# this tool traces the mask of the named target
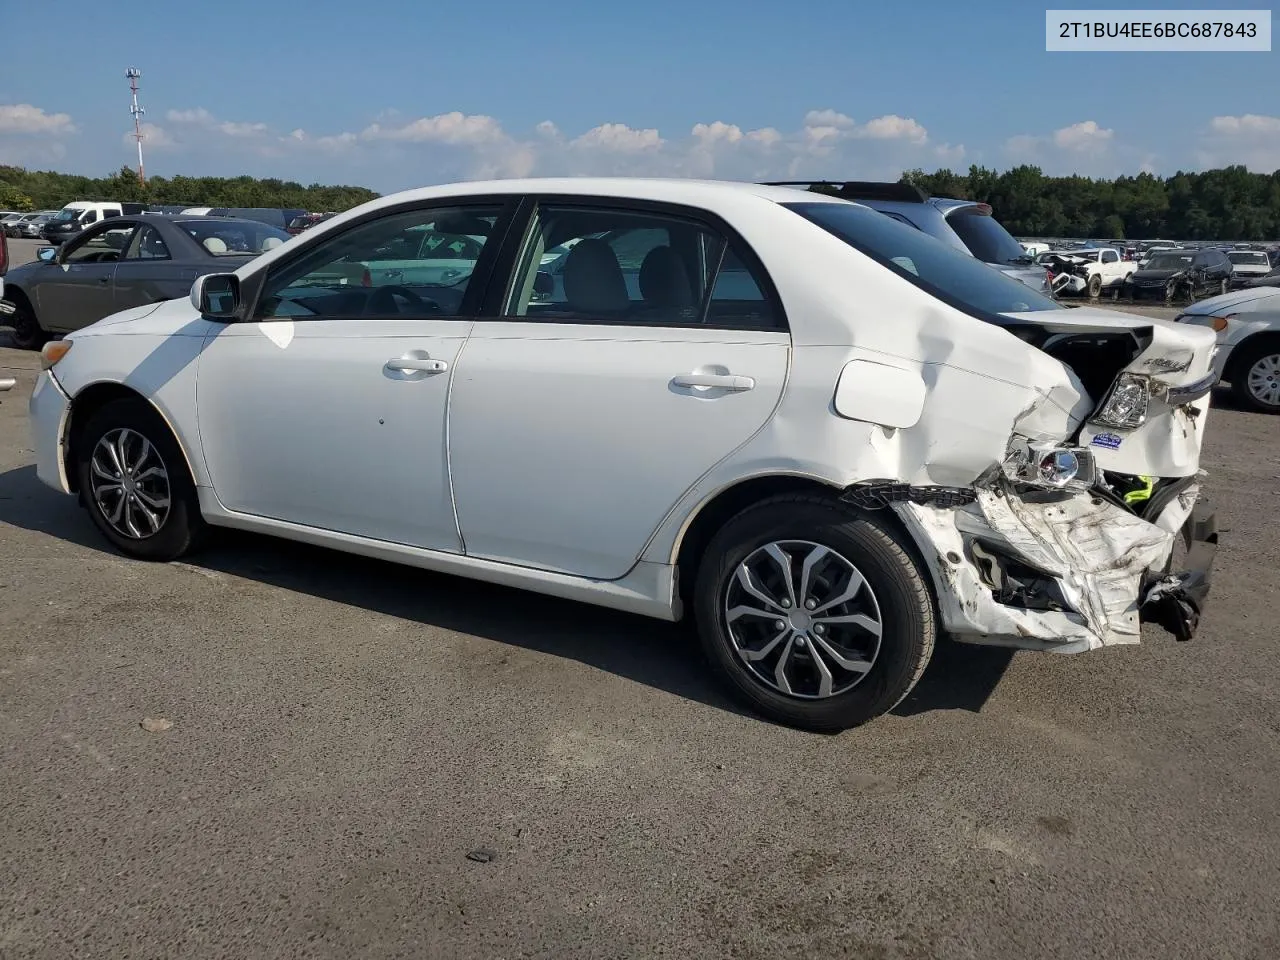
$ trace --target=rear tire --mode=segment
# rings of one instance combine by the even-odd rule
[[[862,724],[895,708],[917,683],[932,655],[936,631],[933,595],[909,547],[896,531],[828,498],[791,494],[763,501],[730,519],[709,543],[699,567],[693,602],[699,637],[705,656],[731,696],[744,705],[774,721],[808,730],[835,732]]]
[[[132,558],[155,561],[170,561],[187,553],[202,540],[207,528],[199,509],[195,486],[180,448],[162,417],[141,398],[124,398],[110,402],[94,413],[78,436],[75,449],[77,479],[83,501],[95,525],[116,548]]]
[[[53,337],[41,327],[29,304],[18,301],[9,301],[14,303],[16,308],[15,313],[8,318],[7,322],[12,328],[11,339],[15,348],[28,350],[41,350]]]
[[[1246,408],[1256,412],[1271,414],[1280,414],[1280,339],[1267,339],[1243,345],[1242,353],[1233,358],[1231,386],[1234,397]]]

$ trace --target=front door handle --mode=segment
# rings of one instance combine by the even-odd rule
[[[388,360],[383,367],[390,372],[420,372],[437,373],[446,371],[448,367],[448,362],[436,359],[417,357],[401,357]]]
[[[755,385],[754,379],[744,376],[709,374],[686,374],[674,377],[671,382],[676,387],[690,387],[713,388],[736,392],[751,390]]]

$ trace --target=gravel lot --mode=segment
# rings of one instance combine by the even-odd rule
[[[918,690],[894,715],[838,737],[810,736],[743,716],[712,690],[681,633],[660,623],[256,537],[229,535],[187,564],[142,565],[113,554],[75,504],[40,485],[32,469],[25,408],[36,368],[34,355],[0,347],[0,375],[19,379],[0,409],[0,958],[147,957],[537,957],[948,958],[1273,958],[1280,955],[1280,677],[1270,596],[1280,591],[1277,516],[1280,464],[1275,419],[1233,411],[1224,396],[1211,418],[1206,462],[1224,530],[1214,597],[1199,638],[1186,645],[1153,630],[1143,645],[1070,658],[943,645]],[[143,730],[143,718],[171,720],[169,730]]]

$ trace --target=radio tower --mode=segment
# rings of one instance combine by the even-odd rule
[[[130,67],[126,73],[126,77],[130,82],[130,87],[132,95],[132,103],[131,110],[135,123],[135,132],[134,136],[137,142],[138,154],[138,177],[140,185],[145,186],[145,181],[143,161],[143,143],[144,135],[141,129],[141,119],[145,112],[138,102],[138,87],[137,83],[141,76],[141,72],[134,67]]]

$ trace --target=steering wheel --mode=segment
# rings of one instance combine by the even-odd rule
[[[426,313],[439,313],[441,308],[438,302],[420,296],[409,288],[398,285],[377,286],[368,299],[362,312],[363,315],[397,315],[401,312],[396,299],[398,297],[408,302],[410,306]]]

